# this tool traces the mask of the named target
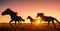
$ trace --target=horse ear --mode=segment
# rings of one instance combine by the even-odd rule
[[[17,12],[14,13],[17,14]]]
[[[30,17],[29,15],[28,17]]]
[[[10,10],[10,8],[7,8],[7,10]]]
[[[8,8],[4,11],[11,11],[10,8]]]
[[[44,15],[44,13],[37,13],[37,15]]]

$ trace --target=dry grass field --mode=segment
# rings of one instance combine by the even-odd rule
[[[56,24],[56,28],[54,28],[53,24],[50,24],[50,25],[47,29],[47,25],[49,24],[46,23],[37,24],[33,24],[32,27],[30,23],[22,23],[20,26],[20,23],[18,27],[18,23],[16,26],[10,26],[9,23],[0,23],[0,31],[60,31],[60,24],[54,23]],[[13,23],[13,25],[14,25],[14,24]]]

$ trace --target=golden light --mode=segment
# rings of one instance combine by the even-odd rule
[[[31,19],[26,19],[25,23],[31,23],[30,20]]]
[[[40,20],[38,20],[37,19],[36,24],[40,24]]]
[[[40,24],[40,17],[37,17],[39,18],[35,18],[37,19],[36,24]]]
[[[17,21],[16,23],[18,23]]]
[[[22,20],[22,23],[32,23],[30,21],[30,19],[25,19],[25,21],[23,22]]]
[[[38,19],[40,19],[40,17],[35,18]]]

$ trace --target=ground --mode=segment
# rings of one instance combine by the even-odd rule
[[[49,24],[45,23],[37,24],[33,24],[32,27],[30,23],[25,23],[19,24],[19,27],[18,24],[15,26],[10,26],[9,23],[0,23],[0,31],[60,31],[60,24],[54,23],[56,24],[56,28],[55,29],[52,23],[50,23],[50,26],[48,27],[46,26]],[[13,23],[12,25],[14,25]]]

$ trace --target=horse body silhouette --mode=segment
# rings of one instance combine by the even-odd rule
[[[44,14],[43,13],[39,13],[38,12],[37,17],[40,17],[42,21],[44,21],[48,22],[48,26],[47,27],[49,26],[51,20],[55,28],[57,26],[54,24],[54,20],[58,23],[60,24],[58,20],[56,18],[49,16],[44,16]]]
[[[30,20],[32,26],[32,23],[37,21],[37,19],[33,19],[32,17],[28,16],[27,19],[31,19]]]
[[[11,26],[11,22],[14,21],[15,21],[15,25],[16,25],[16,21],[18,21],[19,24],[19,21],[26,21],[20,17],[22,16],[17,16],[17,13],[12,11],[8,8],[9,9],[6,9],[3,13],[2,11],[2,15],[10,15],[11,17],[11,21],[9,22]]]

